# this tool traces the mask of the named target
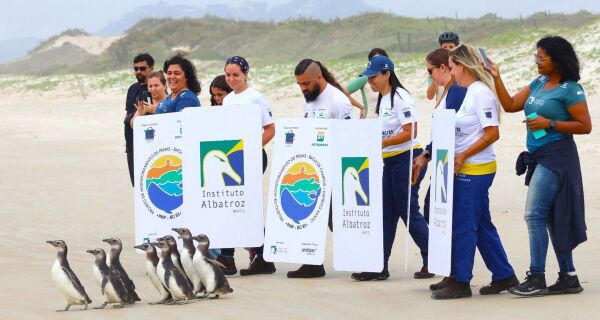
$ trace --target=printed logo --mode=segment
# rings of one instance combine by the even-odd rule
[[[436,187],[435,191],[434,198],[436,202],[447,203],[447,194],[448,172],[448,149],[437,149],[436,163],[435,170],[435,177]]]
[[[485,114],[486,118],[487,118],[491,119],[492,117],[492,112],[490,111],[486,111]]]
[[[148,142],[150,142],[154,140],[155,134],[155,129],[151,127],[144,129],[145,135],[145,140]]]
[[[579,92],[578,90],[576,94],[579,95],[583,95],[584,93],[584,91],[580,90]]]
[[[330,196],[323,193],[325,182],[321,165],[313,156],[304,154],[298,154],[290,158],[281,169],[275,180],[273,193],[275,194],[275,211],[280,220],[286,224],[289,228],[296,229],[303,229],[315,220],[323,209],[325,198]]]
[[[404,111],[403,113],[405,117],[410,118],[411,116],[411,112],[409,111]]]
[[[369,202],[369,162],[368,157],[342,157],[342,206],[368,206]]]
[[[271,247],[271,252],[274,256],[277,252],[277,246],[273,245]]]
[[[290,130],[285,133],[285,142],[288,146],[289,145],[293,144],[295,137],[295,133],[291,130]]]
[[[319,131],[317,132],[316,141],[319,142],[324,142],[325,138],[325,132],[323,131]]]
[[[145,175],[144,191],[149,199],[153,206],[165,212],[170,214],[182,205],[183,201],[182,178],[182,161],[180,157],[175,155],[170,154],[161,156],[152,163]],[[149,207],[143,193],[142,198],[146,206]]]
[[[222,141],[204,141],[200,142],[200,171],[201,187],[216,187],[239,186],[244,185],[244,163],[243,140],[226,140]]]
[[[531,96],[530,96],[528,100],[528,104],[533,104],[535,101],[535,97]]]

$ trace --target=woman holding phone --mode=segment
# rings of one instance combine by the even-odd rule
[[[452,240],[452,251],[451,255],[453,275],[441,289],[433,291],[432,299],[453,299],[470,297],[472,294],[470,285],[476,249],[477,247],[488,268],[492,273],[492,282],[479,290],[481,295],[497,294],[514,286],[519,283],[509,262],[497,231],[492,222],[489,207],[489,189],[495,177],[496,163],[493,143],[499,139],[498,118],[499,105],[494,93],[492,80],[484,70],[478,53],[471,45],[462,44],[451,52],[449,62],[451,74],[460,86],[468,89],[460,108],[456,114],[454,172]]]
[[[156,109],[166,98],[168,94],[166,87],[166,79],[162,71],[158,71],[148,74],[147,81],[148,91],[150,94],[150,96],[146,97],[147,101],[137,101],[136,106],[137,110],[130,122],[131,127],[133,128],[133,124],[134,118],[140,115],[150,114],[154,114]]]
[[[528,230],[530,250],[530,266],[524,282],[509,291],[519,296],[538,296],[552,294],[572,294],[584,291],[578,280],[573,261],[573,249],[587,239],[584,212],[584,197],[580,164],[576,145],[573,138],[574,134],[589,134],[593,128],[583,88],[578,82],[580,78],[579,60],[571,44],[560,36],[546,36],[538,41],[534,59],[539,76],[513,96],[509,94],[501,78],[498,66],[490,60],[491,68],[486,69],[493,77],[500,102],[505,111],[511,113],[524,111],[527,130],[527,150],[518,159],[527,159],[528,167],[526,182],[528,188],[524,215]],[[560,270],[555,284],[547,287],[545,279],[545,262],[549,241],[549,234]]]

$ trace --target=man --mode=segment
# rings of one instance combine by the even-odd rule
[[[438,41],[440,47],[451,51],[459,45],[459,37],[456,33],[451,31],[447,31],[440,34]],[[436,99],[436,105],[441,97],[444,88],[437,86],[432,80],[430,76],[427,80],[428,85],[427,92],[427,99],[429,100]]]
[[[333,76],[319,61],[315,61],[311,59],[304,59],[296,66],[295,73],[296,79],[299,86],[306,101],[304,108],[304,118],[310,118],[337,119],[351,119],[352,104],[341,88]],[[325,276],[324,265],[303,265],[297,270],[288,272],[287,278],[308,278],[321,277]],[[329,225],[331,231],[332,229],[331,208],[330,206]]]
[[[154,58],[145,52],[136,56],[133,61],[134,74],[136,78],[137,82],[131,85],[128,90],[125,105],[126,115],[124,121],[124,135],[126,143],[126,150],[129,173],[132,186],[134,185],[134,179],[133,172],[134,168],[133,159],[134,150],[133,141],[133,130],[131,127],[130,122],[136,111],[136,105],[138,101],[143,101],[150,96],[148,90],[146,82],[149,74],[153,72],[154,68]]]

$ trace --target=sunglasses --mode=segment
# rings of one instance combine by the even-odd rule
[[[545,60],[552,59],[549,57],[544,57],[546,58],[541,57],[535,53],[533,55],[534,61],[536,64],[540,64]]]
[[[431,75],[432,75],[433,70],[440,67],[441,66],[434,66],[436,67],[427,68],[427,70],[430,76]]]
[[[143,72],[146,71],[147,67],[141,66],[143,67],[138,67],[134,66],[133,68],[135,72],[139,71]]]

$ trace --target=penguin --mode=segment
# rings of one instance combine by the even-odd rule
[[[208,251],[210,243],[209,239],[206,235],[202,234],[192,238],[198,242],[197,249],[193,259],[194,266],[199,274],[208,294],[211,295],[213,299],[218,299],[220,295],[224,295],[233,292],[223,271],[226,267],[220,263],[208,257]]]
[[[122,251],[122,241],[118,238],[109,238],[101,240],[111,245],[111,249],[108,256],[107,263],[109,267],[122,281],[130,296],[134,298],[134,301],[141,301],[135,290],[135,285],[126,272],[121,263],[119,258]]]
[[[57,255],[51,271],[52,277],[67,302],[65,309],[56,311],[68,311],[71,305],[84,305],[83,310],[87,310],[88,304],[92,302],[78,278],[72,270],[67,259],[67,244],[62,240],[48,240],[47,243],[53,245],[57,250]]]
[[[165,241],[168,245],[171,252],[171,258],[173,263],[177,268],[183,275],[188,282],[191,288],[192,286],[193,289],[193,284],[190,279],[182,265],[181,260],[181,256],[177,246],[177,243],[174,237],[170,235],[166,235],[161,238],[158,238],[157,241]]]
[[[196,251],[193,241],[191,232],[186,228],[172,228],[172,230],[179,234],[183,241],[183,248],[180,255],[180,261],[183,268],[188,277],[192,283],[195,295],[201,292],[205,292],[204,288],[201,281],[200,276],[194,267],[193,262],[193,257]]]
[[[168,290],[171,294],[173,300],[166,304],[171,304],[183,300],[186,305],[189,299],[195,298],[192,286],[189,283],[186,278],[180,270],[176,268],[171,258],[172,253],[169,244],[163,240],[158,242],[155,244],[161,251],[159,261],[157,265],[157,274],[162,283]]]
[[[155,303],[149,303],[152,304],[162,304],[170,300],[171,300],[171,295],[167,289],[162,283],[158,276],[157,271],[157,267],[159,260],[156,249],[153,245],[148,243],[146,243],[139,245],[135,246],[136,249],[143,250],[146,254],[146,261],[145,265],[146,273],[153,285],[159,293],[161,297],[161,300]]]
[[[95,256],[95,261],[93,269],[94,275],[101,288],[101,291],[106,300],[103,304],[94,309],[103,309],[109,303],[119,303],[119,305],[115,305],[114,308],[122,308],[125,303],[130,304],[135,302],[134,298],[130,296],[125,286],[117,274],[116,274],[110,269],[106,263],[106,255],[103,249],[98,248],[85,251]]]

